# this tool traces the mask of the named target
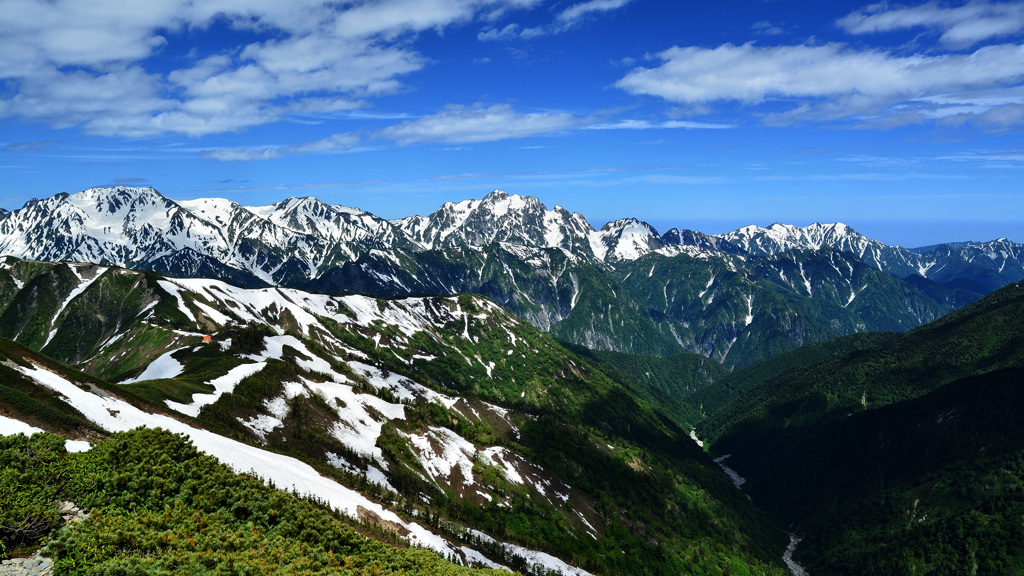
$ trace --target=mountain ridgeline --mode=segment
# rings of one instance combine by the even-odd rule
[[[264,207],[246,207],[224,199],[170,200],[152,188],[96,188],[29,202],[20,209],[0,214],[0,253],[34,260],[86,262],[151,271],[177,277],[209,277],[248,287],[285,286],[326,293],[359,292],[381,297],[433,294],[479,293],[492,299],[524,320],[562,340],[595,349],[664,356],[686,351],[699,353],[736,369],[806,344],[856,332],[906,330],[927,323],[1006,284],[1024,279],[1023,247],[1010,241],[946,244],[913,251],[868,239],[843,224],[749,227],[716,237],[677,228],[662,234],[636,219],[615,220],[596,231],[581,214],[544,206],[537,199],[495,191],[481,199],[446,204],[432,214],[387,221],[359,209],[327,204],[313,198],[293,198]]]

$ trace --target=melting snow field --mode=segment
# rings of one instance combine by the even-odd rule
[[[166,405],[174,410],[193,417],[197,417],[202,407],[213,403],[223,394],[233,391],[240,381],[263,369],[265,362],[249,364],[243,364],[232,369],[227,374],[206,383],[214,386],[215,392],[207,394],[194,394],[192,403],[187,405],[171,401],[165,401]]]
[[[550,570],[554,570],[566,575],[581,576],[591,576],[590,573],[580,568],[567,564],[561,560],[549,554],[524,548],[513,544],[498,542],[498,544],[508,552],[518,556],[531,564],[541,565]],[[482,540],[493,543],[497,541],[482,532],[470,529],[468,532],[478,537]]]
[[[44,432],[44,430],[20,421],[2,416],[0,416],[0,435],[15,435],[20,434],[31,435],[37,433]],[[65,440],[65,449],[69,452],[81,452],[88,451],[90,447],[89,442],[85,441],[69,440]]]
[[[145,412],[119,399],[112,397],[102,398],[84,390],[58,375],[39,368],[28,369],[19,367],[20,371],[39,384],[57,392],[91,421],[111,432],[127,431],[140,426],[161,427],[176,433],[184,434],[202,451],[215,457],[238,472],[252,472],[282,489],[293,488],[302,494],[313,494],[325,500],[333,507],[353,517],[357,516],[357,507],[361,506],[386,520],[403,526],[410,531],[408,538],[413,544],[432,549],[445,555],[456,554],[458,549],[439,536],[414,523],[407,523],[395,514],[358,493],[322,476],[310,466],[294,458],[268,452],[183,423],[169,417]]]
[[[252,472],[283,490],[293,489],[302,494],[310,494],[322,499],[338,510],[352,517],[357,517],[357,508],[361,507],[385,520],[402,526],[409,531],[407,537],[413,545],[428,548],[447,556],[451,555],[492,567],[504,567],[485,558],[478,552],[455,544],[417,524],[405,521],[394,513],[359,493],[322,476],[312,467],[294,458],[276,454],[199,429],[169,417],[145,412],[115,397],[101,397],[82,389],[59,375],[37,367],[30,368],[18,367],[19,371],[39,384],[58,393],[89,420],[111,432],[127,431],[140,426],[159,427],[187,436],[200,450],[216,458],[238,472]],[[570,565],[548,554],[505,543],[499,543],[507,552],[518,555],[530,562],[564,574],[586,576],[588,572]],[[32,433],[42,431],[17,420],[0,417],[0,434]],[[386,477],[379,469],[371,467],[367,474],[370,480],[388,486]],[[68,450],[87,450],[89,443],[69,441]],[[253,369],[257,364],[247,364],[236,368]],[[474,531],[479,537],[492,541],[491,537]],[[335,383],[336,387],[349,388]],[[396,409],[392,416],[398,416]]]
[[[696,433],[696,429],[691,429],[689,436],[699,447],[703,448],[705,443],[701,440],[700,440]]]
[[[137,377],[122,381],[121,384],[126,384],[149,380],[167,378],[173,378],[181,374],[184,369],[181,363],[171,356],[183,348],[178,348],[162,355],[148,365],[142,374]]]

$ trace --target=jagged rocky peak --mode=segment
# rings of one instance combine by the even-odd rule
[[[611,261],[634,260],[658,249],[662,246],[657,230],[649,224],[634,218],[626,218],[606,223],[600,230],[601,237],[608,250],[605,259]]]
[[[865,237],[846,224],[837,222],[828,224],[814,223],[804,227],[779,223],[775,223],[765,228],[753,225],[744,227],[730,233],[715,236],[739,247],[752,254],[773,254],[793,249],[811,249],[815,250],[827,247],[861,253],[870,244],[882,244]]]
[[[317,222],[334,221],[344,219],[346,215],[364,215],[368,213],[358,209],[332,205],[311,196],[305,196],[301,198],[290,198],[264,206],[245,206],[250,212],[279,224],[297,224],[298,228],[293,225],[288,227],[306,233],[315,234],[317,230]]]
[[[301,215],[312,218],[331,218],[333,214],[339,213],[356,214],[364,214],[361,210],[340,205],[331,205],[311,196],[304,197],[291,197],[284,200],[262,208],[251,208],[255,210],[269,210],[274,212],[292,215]]]
[[[655,228],[646,222],[631,217],[616,220],[607,223],[601,228],[601,232],[610,236],[634,235],[637,234],[657,237],[660,235]]]
[[[171,200],[159,193],[154,187],[133,187],[117,186],[115,187],[94,187],[65,197],[65,200],[80,207],[95,206],[102,211],[113,214],[120,212],[125,209],[143,205],[164,206],[175,204]]]
[[[711,236],[695,230],[673,228],[662,235],[661,240],[662,245],[666,247],[682,247],[691,246],[707,250],[712,250],[724,252],[732,254],[741,254],[745,252],[741,247],[736,246],[725,240],[719,237]]]
[[[595,255],[594,245],[591,240],[594,230],[582,215],[569,212],[558,205],[551,211],[535,197],[517,195],[495,190],[479,200],[467,200],[456,203],[446,203],[427,217],[418,216],[392,221],[411,239],[427,249],[439,249],[463,246],[483,246],[498,242],[503,242],[535,248],[563,248],[576,254]]]

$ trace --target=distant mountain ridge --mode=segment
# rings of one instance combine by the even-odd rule
[[[536,198],[495,191],[481,199],[447,203],[429,215],[386,220],[356,208],[327,204],[314,198],[290,198],[268,206],[249,207],[224,199],[170,200],[152,188],[95,188],[28,202],[20,209],[0,214],[0,254],[47,261],[75,261],[147,269],[177,277],[210,277],[249,287],[280,285],[328,292],[357,291],[385,297],[424,294],[481,293],[554,336],[596,348],[660,355],[692,350],[733,365],[745,365],[799,345],[855,331],[911,328],[961,306],[1002,285],[1024,279],[1024,247],[1008,241],[947,244],[915,252],[869,239],[843,224],[749,226],[731,233],[709,236],[696,231],[673,229],[661,235],[650,225],[633,218],[619,219],[595,230],[582,215],[557,206],[550,210]],[[869,281],[853,286],[852,273],[861,263],[895,278],[912,277],[904,284]],[[867,295],[850,308],[862,287],[881,284],[891,286],[887,294]],[[671,299],[668,288],[685,279],[689,284],[685,300]],[[767,314],[782,320],[773,327],[754,320]],[[834,261],[824,267],[800,261],[824,257]],[[726,277],[735,289],[715,288]],[[849,285],[843,294],[835,286]]]

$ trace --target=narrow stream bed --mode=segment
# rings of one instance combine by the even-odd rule
[[[806,570],[798,563],[792,557],[798,545],[802,538],[794,534],[790,533],[790,542],[781,558],[793,576],[809,576]],[[737,488],[742,490],[741,486],[747,481],[741,476],[733,469],[724,464],[724,461],[729,458],[732,454],[727,454],[714,459],[713,461],[720,466]],[[697,444],[703,448],[704,444],[697,436],[695,430],[691,430],[690,436]]]
[[[787,567],[793,576],[808,576],[806,570],[791,557],[802,538],[790,533],[790,542],[782,558]]]

